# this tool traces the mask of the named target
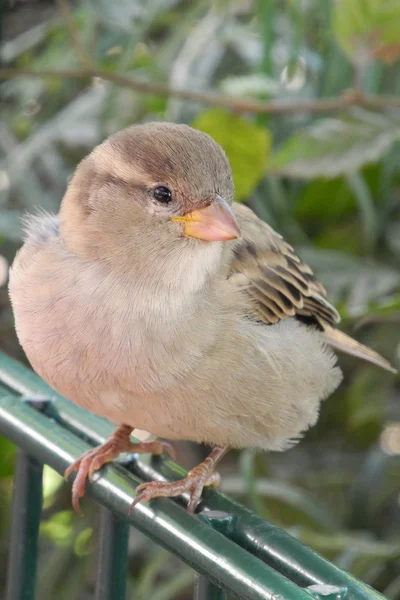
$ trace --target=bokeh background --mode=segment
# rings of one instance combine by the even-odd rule
[[[84,0],[80,1],[6,0],[2,3],[0,172],[0,349],[25,361],[16,339],[6,286],[8,267],[21,243],[20,216],[38,207],[57,212],[67,181],[79,160],[109,134],[130,124],[153,120],[183,121],[208,132],[226,149],[233,166],[238,201],[245,202],[297,247],[300,256],[314,268],[343,316],[342,328],[399,365],[400,289],[400,3],[396,0],[218,0]],[[395,600],[400,597],[400,378],[344,355],[339,359],[345,375],[343,386],[323,405],[319,422],[295,448],[285,453],[232,452],[221,467],[224,490]],[[77,519],[70,507],[70,490],[55,473],[46,467],[44,507],[40,551],[38,599],[85,600],[93,597],[97,511],[87,500],[84,519]],[[190,597],[193,572],[136,532],[131,534],[129,584],[143,600],[183,600]],[[0,565],[5,565],[11,496],[14,447],[0,437]],[[205,454],[205,448],[180,446],[180,459],[188,468]],[[5,569],[0,568],[0,597],[4,588]]]

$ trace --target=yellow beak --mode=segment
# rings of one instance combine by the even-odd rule
[[[190,212],[183,216],[173,217],[170,219],[175,222],[184,222],[184,235],[207,241],[225,241],[239,238],[241,234],[239,226],[232,210],[227,202],[222,197],[217,196],[215,200],[208,206],[204,208]]]

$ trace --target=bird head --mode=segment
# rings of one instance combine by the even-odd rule
[[[180,244],[202,244],[232,240],[240,237],[239,227],[231,208],[234,192],[231,167],[223,150],[211,137],[186,125],[163,123],[151,123],[130,127],[111,136],[80,163],[70,183],[61,207],[61,232],[71,250],[89,257],[109,257],[113,254],[139,252],[145,248],[149,252],[167,250]]]

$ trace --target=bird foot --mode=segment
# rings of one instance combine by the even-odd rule
[[[139,502],[149,500],[160,497],[174,497],[189,491],[190,499],[187,508],[188,512],[193,514],[198,504],[205,486],[211,485],[218,487],[220,483],[220,474],[214,471],[215,465],[222,456],[221,450],[225,453],[226,449],[216,448],[210,456],[202,463],[188,473],[184,479],[173,482],[160,482],[156,481],[146,482],[140,485],[136,488],[136,492],[140,492],[136,497],[132,503],[129,510],[129,515]],[[213,454],[217,452],[221,455],[218,459],[214,459]]]
[[[78,514],[82,515],[79,505],[79,500],[84,496],[85,490],[85,485],[87,478],[91,481],[95,472],[100,469],[103,465],[110,462],[124,452],[135,453],[149,453],[153,455],[160,455],[165,451],[173,458],[175,458],[175,453],[173,448],[170,443],[159,441],[155,441],[136,443],[130,441],[130,435],[132,428],[128,426],[122,426],[117,429],[109,440],[100,446],[92,449],[83,454],[80,458],[67,468],[64,474],[66,480],[73,471],[78,471],[72,486],[72,504],[75,510]]]

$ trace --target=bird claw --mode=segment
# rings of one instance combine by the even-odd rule
[[[155,481],[145,482],[141,484],[136,488],[136,492],[140,492],[133,501],[127,513],[131,514],[136,505],[142,501],[149,501],[155,498],[164,497],[175,497],[185,493],[189,493],[190,497],[187,510],[190,514],[194,513],[201,497],[204,487],[209,485],[218,486],[220,482],[220,475],[216,472],[210,472],[202,468],[204,466],[200,464],[197,468],[190,472],[184,479],[173,482],[161,482]]]
[[[118,429],[109,440],[99,447],[90,449],[71,465],[66,470],[63,478],[67,479],[73,471],[77,471],[72,487],[72,504],[76,512],[80,515],[82,515],[79,504],[79,500],[84,496],[86,480],[92,481],[96,471],[117,457],[121,452],[140,453],[150,453],[154,455],[159,455],[166,451],[173,459],[175,456],[175,452],[171,444],[167,442],[158,441],[134,443],[129,440],[129,431],[126,435],[127,429],[122,433]]]

